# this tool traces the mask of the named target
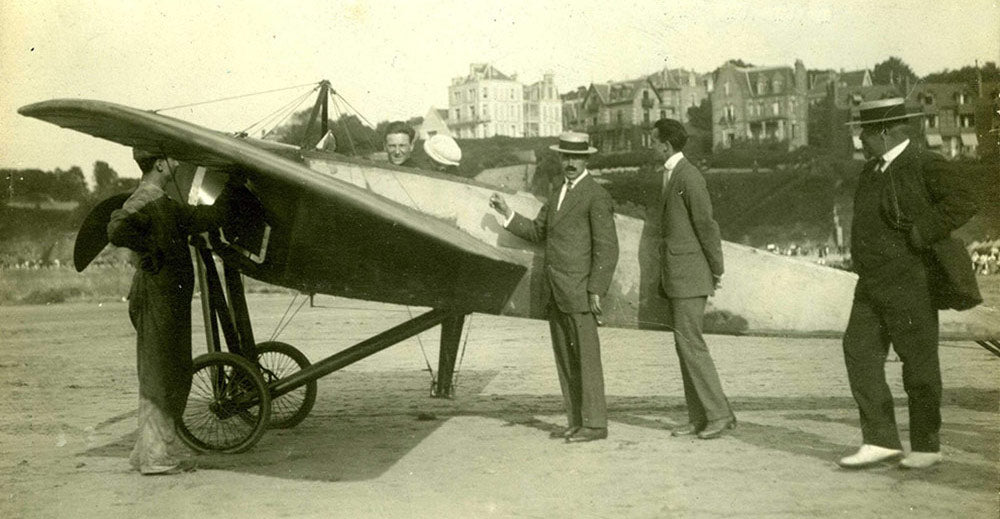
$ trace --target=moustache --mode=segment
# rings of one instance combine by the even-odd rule
[[[567,165],[566,167],[565,165],[564,171],[569,172],[573,172],[577,171],[577,168],[575,166],[571,165]]]

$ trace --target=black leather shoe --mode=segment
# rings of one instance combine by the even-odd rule
[[[572,426],[560,429],[550,432],[549,438],[553,439],[564,439],[568,438],[581,428],[578,426]]]
[[[727,418],[718,420],[714,420],[707,423],[704,429],[698,433],[698,439],[712,439],[720,437],[724,431],[736,428],[736,420],[735,416]]]
[[[705,428],[705,424],[688,423],[677,427],[671,430],[671,436],[677,437],[682,436],[687,436],[694,435],[698,433]]]
[[[572,443],[588,442],[590,441],[606,439],[608,435],[608,432],[606,428],[594,428],[582,427],[566,439],[567,442]]]

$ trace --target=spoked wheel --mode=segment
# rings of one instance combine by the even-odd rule
[[[194,361],[194,371],[191,389],[183,416],[177,428],[179,435],[186,444],[199,452],[213,452],[236,453],[246,451],[258,441],[267,427],[271,406],[270,394],[257,366],[241,356],[229,353],[215,352],[199,356]]]
[[[311,364],[305,355],[294,347],[283,342],[269,341],[257,344],[258,363],[266,385],[300,371]],[[298,424],[307,417],[314,405],[317,393],[317,382],[314,380],[290,392],[273,399],[269,424],[270,428],[291,428]]]

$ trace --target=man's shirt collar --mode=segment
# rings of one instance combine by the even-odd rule
[[[588,175],[588,170],[585,169],[576,179],[572,180],[568,178],[564,177],[564,181],[567,186],[567,190],[574,188],[582,179]]]
[[[910,142],[911,140],[907,139],[896,146],[884,153],[881,158],[883,162],[881,169],[884,172],[894,160],[903,152]]]
[[[682,152],[676,152],[667,159],[664,165],[665,169],[669,170],[673,170],[684,156]]]

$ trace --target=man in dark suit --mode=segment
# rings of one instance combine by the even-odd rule
[[[559,145],[549,147],[560,154],[564,179],[554,191],[533,221],[512,211],[499,193],[491,196],[491,206],[505,217],[504,225],[512,233],[526,240],[545,243],[544,274],[551,334],[557,369],[568,418],[568,427],[552,433],[551,437],[572,442],[583,442],[607,438],[607,418],[602,367],[596,317],[602,311],[600,301],[609,288],[618,257],[618,244],[611,196],[586,172],[587,156],[596,152],[585,133],[567,132],[561,135]]]
[[[725,395],[713,360],[702,335],[704,311],[708,297],[720,288],[724,269],[719,228],[712,214],[712,206],[704,178],[698,169],[687,160],[681,151],[688,140],[686,132],[681,122],[670,119],[661,119],[655,123],[651,138],[653,150],[660,159],[665,161],[660,184],[660,196],[655,207],[647,215],[647,225],[658,225],[660,241],[660,289],[669,302],[669,319],[679,360],[689,421],[673,430],[672,436],[696,435],[702,439],[716,438],[735,426],[736,420]]]
[[[918,114],[907,114],[903,98],[895,98],[861,103],[858,120],[849,124],[860,124],[863,150],[869,160],[862,171],[855,196],[851,243],[852,262],[859,276],[843,345],[846,368],[852,393],[859,407],[863,444],[856,453],[838,461],[844,468],[863,468],[900,457],[903,453],[895,422],[893,399],[885,378],[884,366],[890,342],[902,361],[903,383],[908,396],[911,451],[899,464],[904,468],[927,468],[942,460],[939,448],[941,378],[938,354],[938,312],[931,298],[928,280],[929,246],[946,237],[975,214],[975,205],[957,172],[940,155],[917,148],[907,137],[907,118]]]

